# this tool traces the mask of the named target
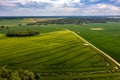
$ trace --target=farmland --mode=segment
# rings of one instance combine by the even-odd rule
[[[38,72],[42,80],[64,80],[62,79],[69,80],[76,80],[80,79],[91,80],[119,80],[120,70],[119,71],[119,66],[117,65],[111,60],[90,44],[91,43],[105,52],[113,58],[119,62],[120,62],[120,60],[118,56],[120,56],[119,51],[120,53],[120,26],[119,28],[120,23],[118,22],[99,23],[79,24],[58,24],[38,25],[26,25],[27,23],[26,19],[22,20],[10,20],[12,21],[6,20],[2,20],[2,22],[0,22],[0,25],[4,25],[10,27],[7,29],[0,30],[0,60],[0,66],[7,65],[12,69],[23,68],[33,71]],[[25,31],[28,30],[33,30],[38,31],[41,33],[38,35],[27,37],[7,37],[5,34],[9,32],[14,32]],[[81,37],[85,38],[86,40],[90,42],[90,43],[87,42],[83,39]],[[8,24],[7,21],[10,22]]]
[[[97,51],[87,43],[85,42],[81,39],[74,35],[71,31],[67,30],[62,30],[60,31],[51,32],[47,33],[43,33],[43,34],[31,37],[25,37],[21,38],[17,37],[11,38],[6,37],[3,35],[1,35],[0,44],[0,50],[2,50],[0,53],[0,64],[2,65],[6,65],[6,64],[12,68],[13,69],[15,69],[19,67],[21,68],[25,68],[33,71],[40,72],[43,79],[44,80],[46,80],[47,77],[43,76],[45,75],[49,77],[51,76],[48,75],[54,76],[55,77],[51,77],[51,78],[51,80],[55,79],[56,80],[57,76],[56,78],[54,75],[59,75],[64,76],[63,79],[68,77],[71,79],[72,79],[76,78],[74,76],[77,76],[76,79],[79,78],[83,78],[87,76],[81,76],[85,73],[84,72],[87,72],[84,74],[90,73],[92,74],[88,76],[90,76],[95,73],[97,74],[94,76],[97,76],[100,72],[106,74],[106,76],[104,75],[102,76],[108,77],[107,73],[112,75],[115,76],[119,75],[119,73],[115,74],[117,73],[112,74],[111,71],[117,72],[115,71],[119,69],[120,68],[109,59],[98,51]],[[69,77],[69,76],[73,74],[73,76]],[[93,76],[92,76],[94,78],[98,78]],[[88,44],[89,45],[86,45],[84,44]],[[82,71],[83,73],[81,74]],[[99,65],[98,63],[99,61]]]
[[[6,30],[0,30],[0,33],[7,33],[9,31],[19,31],[32,30],[41,31],[39,32],[44,33],[60,30],[65,29],[69,29],[75,32],[79,35],[81,36],[97,47],[105,52],[119,62],[120,62],[120,58],[117,56],[120,56],[119,52],[120,52],[120,26],[119,27],[120,23],[119,22],[115,22],[101,23],[93,23],[80,25],[72,24],[67,24],[61,25],[57,24],[56,26],[56,24],[42,25],[25,25],[24,22],[24,20],[21,24],[23,25],[19,26],[15,23],[14,24],[14,27],[12,27]],[[103,30],[92,30],[90,29],[95,29],[93,28],[100,28]],[[4,23],[1,24],[5,25],[7,23],[5,19]],[[15,22],[14,20],[13,20],[14,23]],[[12,20],[10,21],[12,22]],[[10,25],[10,23],[8,24]],[[13,23],[11,23],[12,25]]]
[[[120,40],[119,42],[120,38],[120,23],[110,22],[108,23],[96,23],[92,24],[76,25],[67,25],[63,26],[63,27],[71,30],[77,33],[77,34],[81,36],[87,40],[94,45],[97,46],[97,47],[105,52],[119,62],[120,62],[120,58],[117,56],[120,56],[119,51],[120,53]],[[102,30],[91,30],[91,28],[102,28]]]

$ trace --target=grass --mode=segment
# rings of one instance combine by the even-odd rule
[[[96,51],[90,46],[83,45],[85,44],[85,41],[75,36],[71,31],[67,30],[61,30],[59,31],[50,32],[46,33],[42,33],[39,35],[28,37],[14,37],[10,38],[5,36],[2,34],[0,36],[1,37],[0,40],[0,65],[7,65],[11,68],[13,69],[20,68],[26,68],[32,71],[35,71],[40,73],[41,77],[44,80],[50,79],[48,75],[51,75],[51,80],[56,80],[57,77],[58,79],[58,76],[53,76],[53,74],[63,76],[64,79],[68,78],[69,79],[74,79],[76,75],[77,77],[75,78],[83,78],[85,77],[81,75],[86,72],[85,74],[90,76],[91,75],[94,73],[89,74],[87,73],[98,71],[97,73],[98,75],[100,70],[101,71],[109,70],[107,71],[116,70],[113,68],[118,66],[115,64],[110,60],[106,57],[99,53],[99,51]],[[112,76],[115,76],[117,74],[112,74]],[[108,74],[105,72],[104,72],[104,74]],[[42,75],[47,75],[46,77]],[[97,76],[93,78],[97,78]],[[107,77],[109,75],[106,75],[106,76]],[[109,66],[106,65],[109,64]],[[117,76],[119,74],[118,72]],[[79,74],[80,74],[79,77],[78,74]],[[98,63],[99,61],[99,65]]]

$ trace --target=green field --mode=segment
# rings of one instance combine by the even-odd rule
[[[69,29],[75,32],[79,35],[81,36],[97,47],[105,52],[119,62],[120,62],[120,58],[117,56],[120,56],[119,52],[120,52],[120,26],[119,27],[120,23],[118,22],[110,22],[106,23],[95,23],[87,24],[79,25],[71,24],[57,25],[53,24],[55,25],[35,25],[31,26],[25,25],[23,22],[22,26],[19,26],[15,23],[13,24],[16,25],[16,27],[12,27],[6,30],[0,30],[0,33],[7,33],[9,31],[20,31],[29,30],[27,29],[32,30],[36,30],[41,32],[42,33],[50,32],[63,29]],[[104,30],[92,30],[92,28],[100,28]],[[6,23],[6,19],[3,24],[5,25]],[[13,22],[15,22],[15,21],[14,19]],[[10,23],[8,24],[10,25]],[[14,23],[11,23],[12,24]]]
[[[120,49],[120,23],[116,22],[101,23],[81,24],[83,25],[69,24],[59,25],[55,24],[43,25],[25,25],[29,22],[25,19],[23,20],[4,20],[0,21],[0,25],[4,25],[9,27],[11,28],[7,29],[0,30],[0,66],[7,65],[12,69],[20,68],[24,68],[33,71],[40,73],[41,79],[44,80],[96,80],[119,80],[120,71],[118,66],[109,59],[99,51],[92,46],[83,39],[78,37],[78,35],[84,38],[91,43],[97,47],[105,52],[120,63],[120,57],[119,59],[120,53],[119,55]],[[40,31],[40,34],[35,36],[27,37],[6,37],[5,34],[9,32],[25,31],[27,30],[31,30]],[[73,33],[75,32],[76,34]],[[78,34],[77,36],[75,35]]]
[[[43,80],[55,80],[61,76],[63,76],[59,79],[64,79],[69,80],[73,79],[92,78],[94,79],[100,77],[107,77],[111,76],[112,77],[120,75],[119,71],[119,67],[109,59],[94,48],[83,40],[78,37],[68,30],[63,30],[59,31],[51,32],[47,33],[43,33],[39,35],[31,37],[24,37],[18,38],[20,37],[15,37],[9,38],[2,34],[0,36],[0,65],[7,65],[11,68],[13,69],[20,68],[25,68],[30,70],[33,71],[39,72]],[[100,75],[101,73],[105,75]]]
[[[120,63],[120,57],[119,59],[120,53],[120,23],[110,22],[108,23],[96,23],[92,24],[76,25],[65,25],[61,27],[63,27],[71,30],[75,32],[79,35],[81,36],[94,45],[105,52],[116,60]],[[104,30],[91,30],[91,28],[101,28]]]

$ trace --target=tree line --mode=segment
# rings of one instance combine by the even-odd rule
[[[120,22],[120,19],[118,18],[64,18],[60,19],[52,20],[42,21],[38,21],[31,23],[27,23],[27,25],[41,25],[54,24],[82,24],[95,23],[101,23],[114,22]]]

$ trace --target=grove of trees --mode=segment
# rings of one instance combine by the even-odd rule
[[[11,70],[7,68],[5,67],[7,66],[4,66],[0,68],[0,80],[40,80],[40,77],[37,73],[29,71],[30,70],[23,69]]]
[[[39,32],[38,31],[28,30],[27,31],[15,32],[8,32],[6,35],[6,36],[11,37],[22,37],[31,36],[39,34]]]

